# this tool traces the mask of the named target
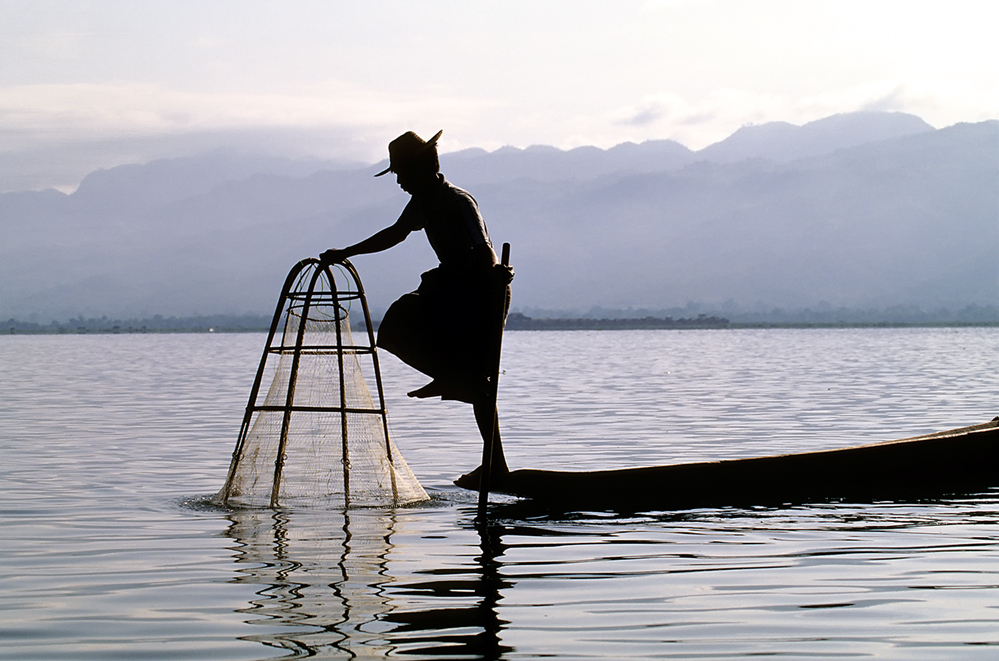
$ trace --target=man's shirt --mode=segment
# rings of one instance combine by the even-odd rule
[[[424,230],[430,244],[444,268],[469,269],[472,265],[472,251],[475,246],[484,244],[492,246],[486,227],[474,198],[467,192],[447,182],[442,174],[437,174],[439,185],[429,191],[413,196],[403,211],[397,223],[409,231]]]

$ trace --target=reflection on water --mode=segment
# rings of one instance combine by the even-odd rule
[[[333,511],[307,511],[234,510],[226,516],[231,522],[226,533],[236,544],[237,583],[256,585],[256,596],[247,608],[237,611],[249,617],[247,624],[264,625],[269,631],[244,637],[297,656],[364,657],[395,654],[445,656],[452,658],[498,658],[510,649],[499,642],[504,623],[496,613],[501,590],[513,585],[500,577],[498,557],[504,552],[499,528],[479,528],[480,548],[473,565],[463,568],[431,568],[416,572],[422,580],[398,580],[390,568],[397,517],[393,510],[362,509]],[[441,605],[414,608],[413,603]]]
[[[499,618],[497,611],[502,591],[513,587],[513,583],[502,578],[498,559],[503,553],[500,527],[477,527],[481,553],[474,558],[476,566],[464,571],[443,569],[426,571],[427,580],[406,582],[395,586],[394,592],[399,596],[415,598],[422,602],[455,601],[462,603],[472,600],[472,605],[454,605],[392,612],[384,620],[396,625],[391,637],[399,644],[399,653],[449,657],[466,656],[474,658],[498,658],[513,649],[501,643],[501,631],[508,622]]]
[[[387,359],[383,364],[393,438],[434,500],[422,506],[392,509],[229,511],[203,504],[223,483],[262,341],[259,335],[0,336],[0,660],[200,659],[246,661],[294,656],[441,658],[733,658],[762,655],[790,658],[995,659],[999,641],[999,492],[928,503],[839,503],[780,509],[720,509],[626,517],[582,512],[559,520],[497,506],[486,538],[473,525],[475,497],[452,488],[450,479],[476,465],[482,448],[467,406],[410,401],[404,392],[424,384],[418,373]],[[903,437],[987,420],[998,414],[999,328],[579,333],[510,333],[505,342],[500,408],[511,466],[585,470],[804,450]]]
[[[523,520],[515,507],[494,507],[494,523],[484,530],[469,525],[472,510],[445,503],[419,509],[229,513],[228,536],[235,542],[237,583],[254,585],[255,597],[239,613],[262,632],[246,637],[287,655],[332,658],[403,656],[409,658],[516,658],[546,656],[561,658],[729,658],[754,655],[899,658],[991,658],[999,644],[999,617],[993,600],[999,587],[999,489],[972,497],[923,503],[835,504],[805,507],[707,510],[622,517],[580,513],[568,518]],[[433,532],[452,526],[446,537]]]
[[[292,513],[277,511],[238,510],[227,516],[231,522],[226,534],[237,543],[237,583],[259,586],[249,607],[238,611],[249,616],[249,624],[278,626],[274,633],[257,634],[247,638],[301,655],[313,655],[324,650],[346,652],[353,648],[366,648],[369,653],[384,653],[387,647],[379,643],[380,633],[371,626],[392,607],[382,588],[388,555],[391,547],[392,516],[360,517],[352,527],[348,512],[329,512],[317,526],[295,526]]]

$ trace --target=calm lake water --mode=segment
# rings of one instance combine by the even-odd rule
[[[299,656],[437,658],[726,658],[766,655],[788,658],[999,659],[999,490],[936,502],[819,505],[762,509],[712,509],[622,517],[604,513],[580,513],[558,519],[502,519],[482,534],[472,525],[476,495],[451,486],[451,479],[477,465],[480,449],[469,406],[410,400],[403,394],[426,380],[388,356],[382,356],[393,438],[433,500],[419,506],[395,509],[226,511],[206,502],[223,484],[264,335],[0,336],[0,659],[272,659]],[[888,440],[987,421],[999,413],[999,329],[912,329],[566,332],[509,332],[505,337],[500,409],[509,462],[515,468],[594,469],[750,456]]]

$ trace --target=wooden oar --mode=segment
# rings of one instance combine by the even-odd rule
[[[494,351],[492,367],[492,378],[489,393],[492,416],[492,423],[488,437],[484,441],[480,480],[477,517],[477,521],[483,524],[486,520],[493,451],[495,440],[495,431],[497,424],[497,417],[496,408],[498,393],[498,385],[505,307],[505,286],[498,303],[495,330],[495,340],[492,344]],[[510,254],[510,243],[503,243],[501,262],[505,266],[509,266]]]

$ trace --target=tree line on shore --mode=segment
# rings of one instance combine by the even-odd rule
[[[604,311],[599,315],[550,314],[542,317],[533,317],[517,311],[509,313],[506,330],[610,330],[655,329],[821,327],[950,326],[999,326],[999,307],[970,305],[958,310],[941,309],[929,311],[916,308],[898,307],[882,309],[865,309],[791,310],[775,309],[760,312],[727,314],[690,312],[688,316],[675,317],[667,313],[650,313],[639,316],[622,311]],[[127,333],[198,332],[260,332],[269,330],[272,318],[261,314],[226,315],[217,314],[181,317],[157,315],[141,318],[77,317],[63,321],[53,320],[47,323],[10,318],[1,326],[8,334]],[[364,329],[363,319],[352,323],[355,330]]]

